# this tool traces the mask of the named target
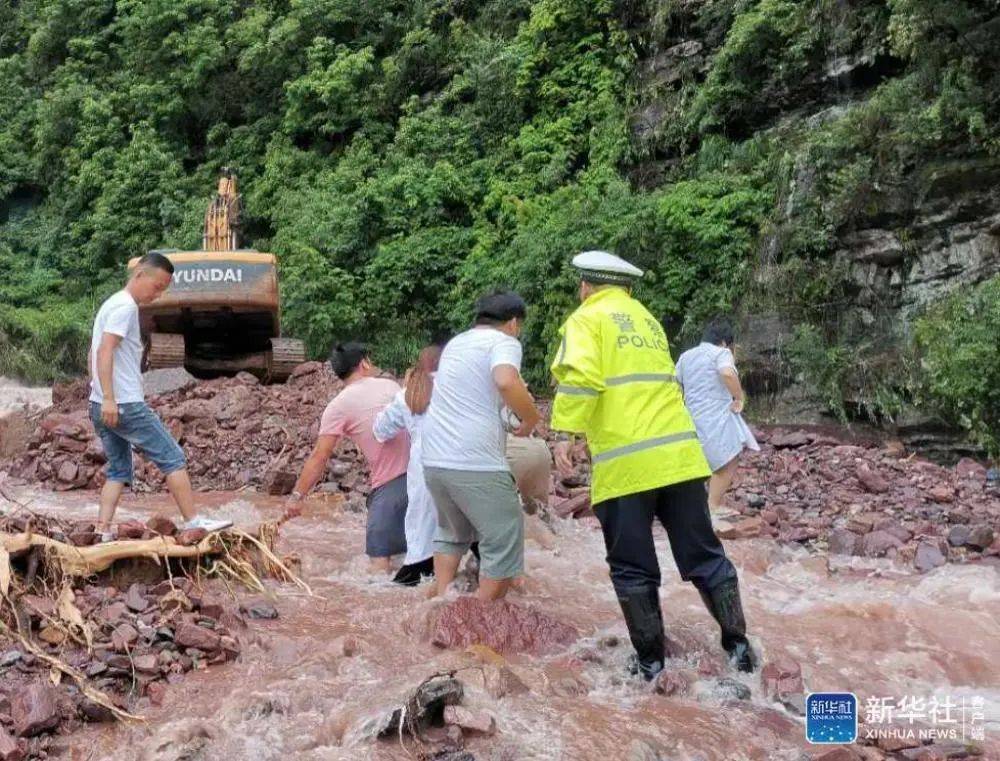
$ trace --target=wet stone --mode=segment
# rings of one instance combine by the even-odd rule
[[[724,677],[716,681],[715,690],[716,695],[721,699],[744,700],[749,700],[752,694],[750,688],[734,678]]]
[[[274,619],[278,618],[278,612],[275,606],[271,603],[265,600],[252,600],[240,604],[240,611],[252,619]]]

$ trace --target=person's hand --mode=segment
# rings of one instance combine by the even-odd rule
[[[574,473],[574,467],[572,459],[572,447],[573,445],[571,441],[558,441],[554,448],[554,459],[557,470],[561,477],[567,478]]]
[[[514,436],[521,437],[527,437],[531,435],[535,429],[537,424],[537,420],[533,421],[528,420],[523,422],[512,432]]]
[[[101,420],[108,427],[113,428],[117,426],[119,419],[119,414],[117,405],[114,399],[105,398],[102,402],[101,409]]]
[[[299,494],[295,493],[289,497],[285,504],[284,512],[282,520],[287,520],[301,516],[303,509],[303,497]]]
[[[730,406],[731,411],[737,414],[741,414],[744,408],[745,401],[743,397],[733,400]]]

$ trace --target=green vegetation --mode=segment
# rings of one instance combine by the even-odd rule
[[[977,441],[995,457],[1000,456],[1000,323],[1000,275],[968,291],[956,294],[939,305],[917,321],[915,335],[922,373],[919,393],[949,421],[956,422],[969,431]]]
[[[492,286],[516,287],[532,306],[524,337],[529,378],[542,390],[555,329],[575,303],[569,256],[586,247],[612,248],[649,271],[639,294],[684,342],[707,316],[753,299],[792,314],[836,356],[857,337],[826,326],[830,312],[845,312],[853,295],[829,260],[838,236],[887,206],[884,189],[934,156],[1000,155],[1000,76],[995,55],[996,13],[971,0],[820,0],[718,0],[690,5],[666,0],[153,0],[0,0],[0,337],[0,372],[38,380],[80,370],[92,308],[122,280],[126,259],[156,246],[196,247],[204,209],[220,166],[236,167],[244,195],[246,244],[280,256],[285,327],[320,357],[333,339],[362,335],[379,345],[383,361],[397,366],[433,331],[466,325],[474,297]],[[644,72],[659,52],[683,39],[702,45],[674,80],[653,83]],[[870,76],[854,94],[828,69],[839,59],[863,62]],[[635,115],[652,102],[660,111],[646,135],[636,128]],[[778,275],[755,293],[751,276],[765,261]],[[834,397],[836,373],[817,383]]]

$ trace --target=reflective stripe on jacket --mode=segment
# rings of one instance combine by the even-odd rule
[[[567,320],[560,330],[561,342],[551,369],[558,385],[552,411],[552,429],[585,434],[592,457],[592,503],[707,476],[711,474],[674,373],[674,366],[663,329],[645,307],[621,288],[613,287],[593,293]]]

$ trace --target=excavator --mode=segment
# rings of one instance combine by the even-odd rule
[[[206,212],[201,250],[155,249],[170,260],[175,268],[172,285],[159,299],[140,308],[140,323],[145,349],[145,369],[183,367],[198,378],[210,378],[248,371],[266,382],[283,382],[306,357],[303,341],[281,336],[276,256],[240,247],[242,200],[238,191],[236,174],[227,167],[222,169],[217,191]],[[138,257],[128,262],[130,270],[137,264]]]

